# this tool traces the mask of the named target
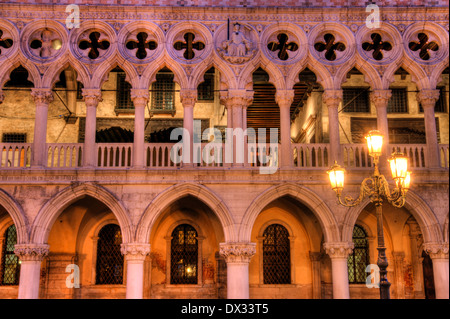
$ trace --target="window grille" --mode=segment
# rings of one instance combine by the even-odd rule
[[[447,112],[446,101],[445,96],[445,87],[441,87],[437,89],[441,90],[440,91],[439,99],[436,101],[435,108],[435,112],[439,113],[443,113]],[[419,104],[419,110],[422,114],[423,112],[423,108],[421,104]]]
[[[198,280],[198,235],[196,230],[191,226],[187,224],[183,224],[176,227],[172,233],[171,248],[171,284],[197,284]]]
[[[368,89],[364,88],[353,88],[349,89],[343,89],[343,107],[344,112],[370,112],[369,95]]]
[[[348,258],[348,273],[349,283],[355,284],[360,283],[366,283],[366,273],[365,271],[368,264],[369,266],[369,256],[367,236],[365,231],[359,226],[355,225],[352,238],[354,244],[354,248],[352,254]]]
[[[3,133],[2,138],[2,143],[26,143],[26,133]]]
[[[407,113],[408,111],[407,98],[407,90],[404,88],[398,88],[394,89],[391,89],[392,93],[392,95],[388,102],[387,111],[389,113]]]
[[[163,113],[167,112],[171,113],[174,109],[174,84],[173,79],[174,77],[172,73],[158,73],[156,76],[156,81],[152,85],[152,112],[157,113]]]
[[[2,260],[0,272],[0,285],[19,285],[19,279],[20,269],[19,258],[14,253],[14,247],[17,242],[17,234],[15,225],[10,225],[12,226],[8,227],[4,234],[4,237],[2,245]]]
[[[287,230],[284,226],[277,224],[272,224],[266,228],[263,234],[263,272],[264,284],[291,284],[290,252],[290,245],[289,234]]]
[[[116,109],[123,110],[134,110],[134,105],[131,99],[131,85],[127,82],[125,81],[126,75],[123,73],[117,73],[117,105]]]
[[[198,100],[207,101],[215,100],[214,99],[214,74],[205,74],[204,77],[204,82],[200,83],[198,87]]]
[[[96,284],[123,284],[123,272],[124,258],[120,251],[120,246],[122,242],[122,234],[119,226],[114,224],[108,224],[101,229],[99,233],[97,245],[97,253],[96,276]]]

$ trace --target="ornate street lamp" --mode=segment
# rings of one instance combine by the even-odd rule
[[[385,246],[383,230],[382,211],[383,197],[396,208],[400,208],[405,204],[406,194],[410,186],[411,176],[411,172],[407,171],[408,160],[406,156],[399,152],[394,152],[388,160],[390,165],[392,176],[395,182],[395,186],[391,193],[387,180],[379,171],[378,165],[381,154],[383,142],[383,137],[380,132],[376,131],[370,131],[366,137],[369,155],[373,157],[374,167],[374,172],[372,176],[364,179],[361,185],[359,197],[355,199],[349,196],[342,196],[342,192],[344,187],[344,181],[345,169],[335,162],[328,172],[332,189],[336,192],[339,204],[348,207],[352,207],[358,205],[367,195],[376,208],[378,247],[378,257],[377,264],[380,270],[380,299],[390,299],[390,284],[387,278],[387,268],[388,264],[385,252]]]

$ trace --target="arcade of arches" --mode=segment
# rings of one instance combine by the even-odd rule
[[[413,178],[403,208],[383,203],[383,222],[392,299],[449,299],[448,227],[449,221],[449,112],[448,14],[445,7],[385,7],[380,29],[367,28],[364,5],[323,11],[315,2],[308,8],[257,8],[167,7],[104,5],[81,6],[80,27],[67,28],[65,5],[34,5],[25,0],[0,6],[0,298],[214,298],[379,299],[379,289],[373,287],[371,269],[377,262],[377,223],[374,205],[367,199],[354,208],[340,207],[325,172],[335,160],[347,169],[346,194],[357,195],[361,181],[373,172],[363,140],[364,132],[378,128],[385,136],[385,154],[397,149],[407,153]],[[238,160],[239,142],[228,148],[219,137],[228,129],[245,131],[242,163]],[[184,129],[182,159],[177,163],[172,155],[178,141],[170,137],[175,127]],[[393,188],[384,155],[379,166]],[[273,138],[268,147],[256,145],[267,137]]]

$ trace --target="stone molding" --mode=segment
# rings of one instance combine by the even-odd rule
[[[220,243],[220,249],[219,254],[223,257],[227,263],[241,263],[248,264],[253,256],[255,255],[256,251],[256,243]]]
[[[431,259],[448,259],[449,257],[449,244],[447,243],[442,243],[428,242],[423,244],[423,249],[427,252]]]
[[[349,242],[336,242],[332,243],[324,243],[323,246],[326,252],[332,260],[333,258],[340,259],[345,259],[352,253],[354,246],[354,244]]]
[[[433,90],[429,89],[427,90],[421,90],[421,91],[417,93],[417,101],[422,104],[423,109],[428,108],[434,108],[436,102],[439,98],[440,94],[440,90]]]
[[[54,99],[52,91],[49,89],[45,89],[33,88],[31,92],[32,97],[33,97],[36,104],[45,104],[47,105],[51,103]]]
[[[48,255],[50,246],[46,244],[16,244],[15,246],[14,253],[18,256],[21,261],[42,261],[44,257]]]
[[[144,261],[146,257],[150,252],[150,248],[151,248],[150,244],[142,243],[125,243],[121,244],[121,252],[125,257],[127,261]]]

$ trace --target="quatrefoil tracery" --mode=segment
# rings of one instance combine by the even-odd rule
[[[298,45],[294,42],[288,42],[288,37],[285,33],[281,33],[277,35],[278,42],[273,41],[268,44],[268,49],[273,52],[278,51],[279,51],[277,56],[280,60],[285,61],[289,58],[289,54],[288,51],[294,52],[298,50]]]
[[[419,42],[415,42],[413,41],[409,43],[408,47],[413,51],[419,51],[419,56],[421,59],[426,61],[430,59],[430,55],[429,50],[434,51],[438,51],[439,49],[439,45],[434,41],[429,41],[429,38],[427,34],[423,33],[418,33],[417,38],[418,36]]]
[[[4,47],[2,48],[8,49],[12,47],[13,43],[14,43],[12,39],[8,38],[2,38],[3,34],[3,32],[4,31],[0,30],[0,55],[2,52],[1,48]]]
[[[95,31],[89,34],[89,40],[83,40],[79,43],[79,47],[81,50],[85,50],[90,49],[88,55],[89,59],[97,59],[100,55],[101,52],[98,50],[106,51],[110,46],[110,42],[106,40],[104,40],[100,41],[101,34],[99,32]]]
[[[130,40],[126,43],[126,48],[129,50],[136,50],[136,57],[141,60],[146,58],[148,54],[146,50],[154,50],[156,49],[158,45],[156,41],[151,40],[147,40],[149,36],[146,32],[139,32],[136,37],[138,41]]]
[[[346,47],[344,43],[340,42],[335,42],[335,36],[329,33],[325,34],[323,38],[324,38],[325,42],[318,42],[314,44],[314,48],[319,52],[321,52],[325,51],[325,58],[330,61],[333,61],[337,59],[336,51],[342,52],[345,51]]]
[[[42,31],[37,32],[31,37],[30,48],[32,49],[32,53],[42,58],[48,58],[53,56],[61,49],[62,43],[57,34],[47,28]]]
[[[373,51],[372,55],[374,59],[379,61],[383,59],[383,52],[381,51],[391,51],[393,47],[392,47],[391,43],[384,41],[382,41],[382,38],[380,34],[376,33],[372,33],[371,36],[372,42],[365,42],[362,44],[362,48],[366,51]]]
[[[195,53],[193,49],[200,51],[204,49],[205,48],[205,44],[203,42],[199,41],[194,42],[195,36],[193,33],[189,32],[186,32],[183,37],[185,40],[185,42],[179,41],[175,42],[173,46],[176,50],[180,51],[184,49],[185,49],[183,55],[185,59],[190,60],[194,58],[195,57]]]

